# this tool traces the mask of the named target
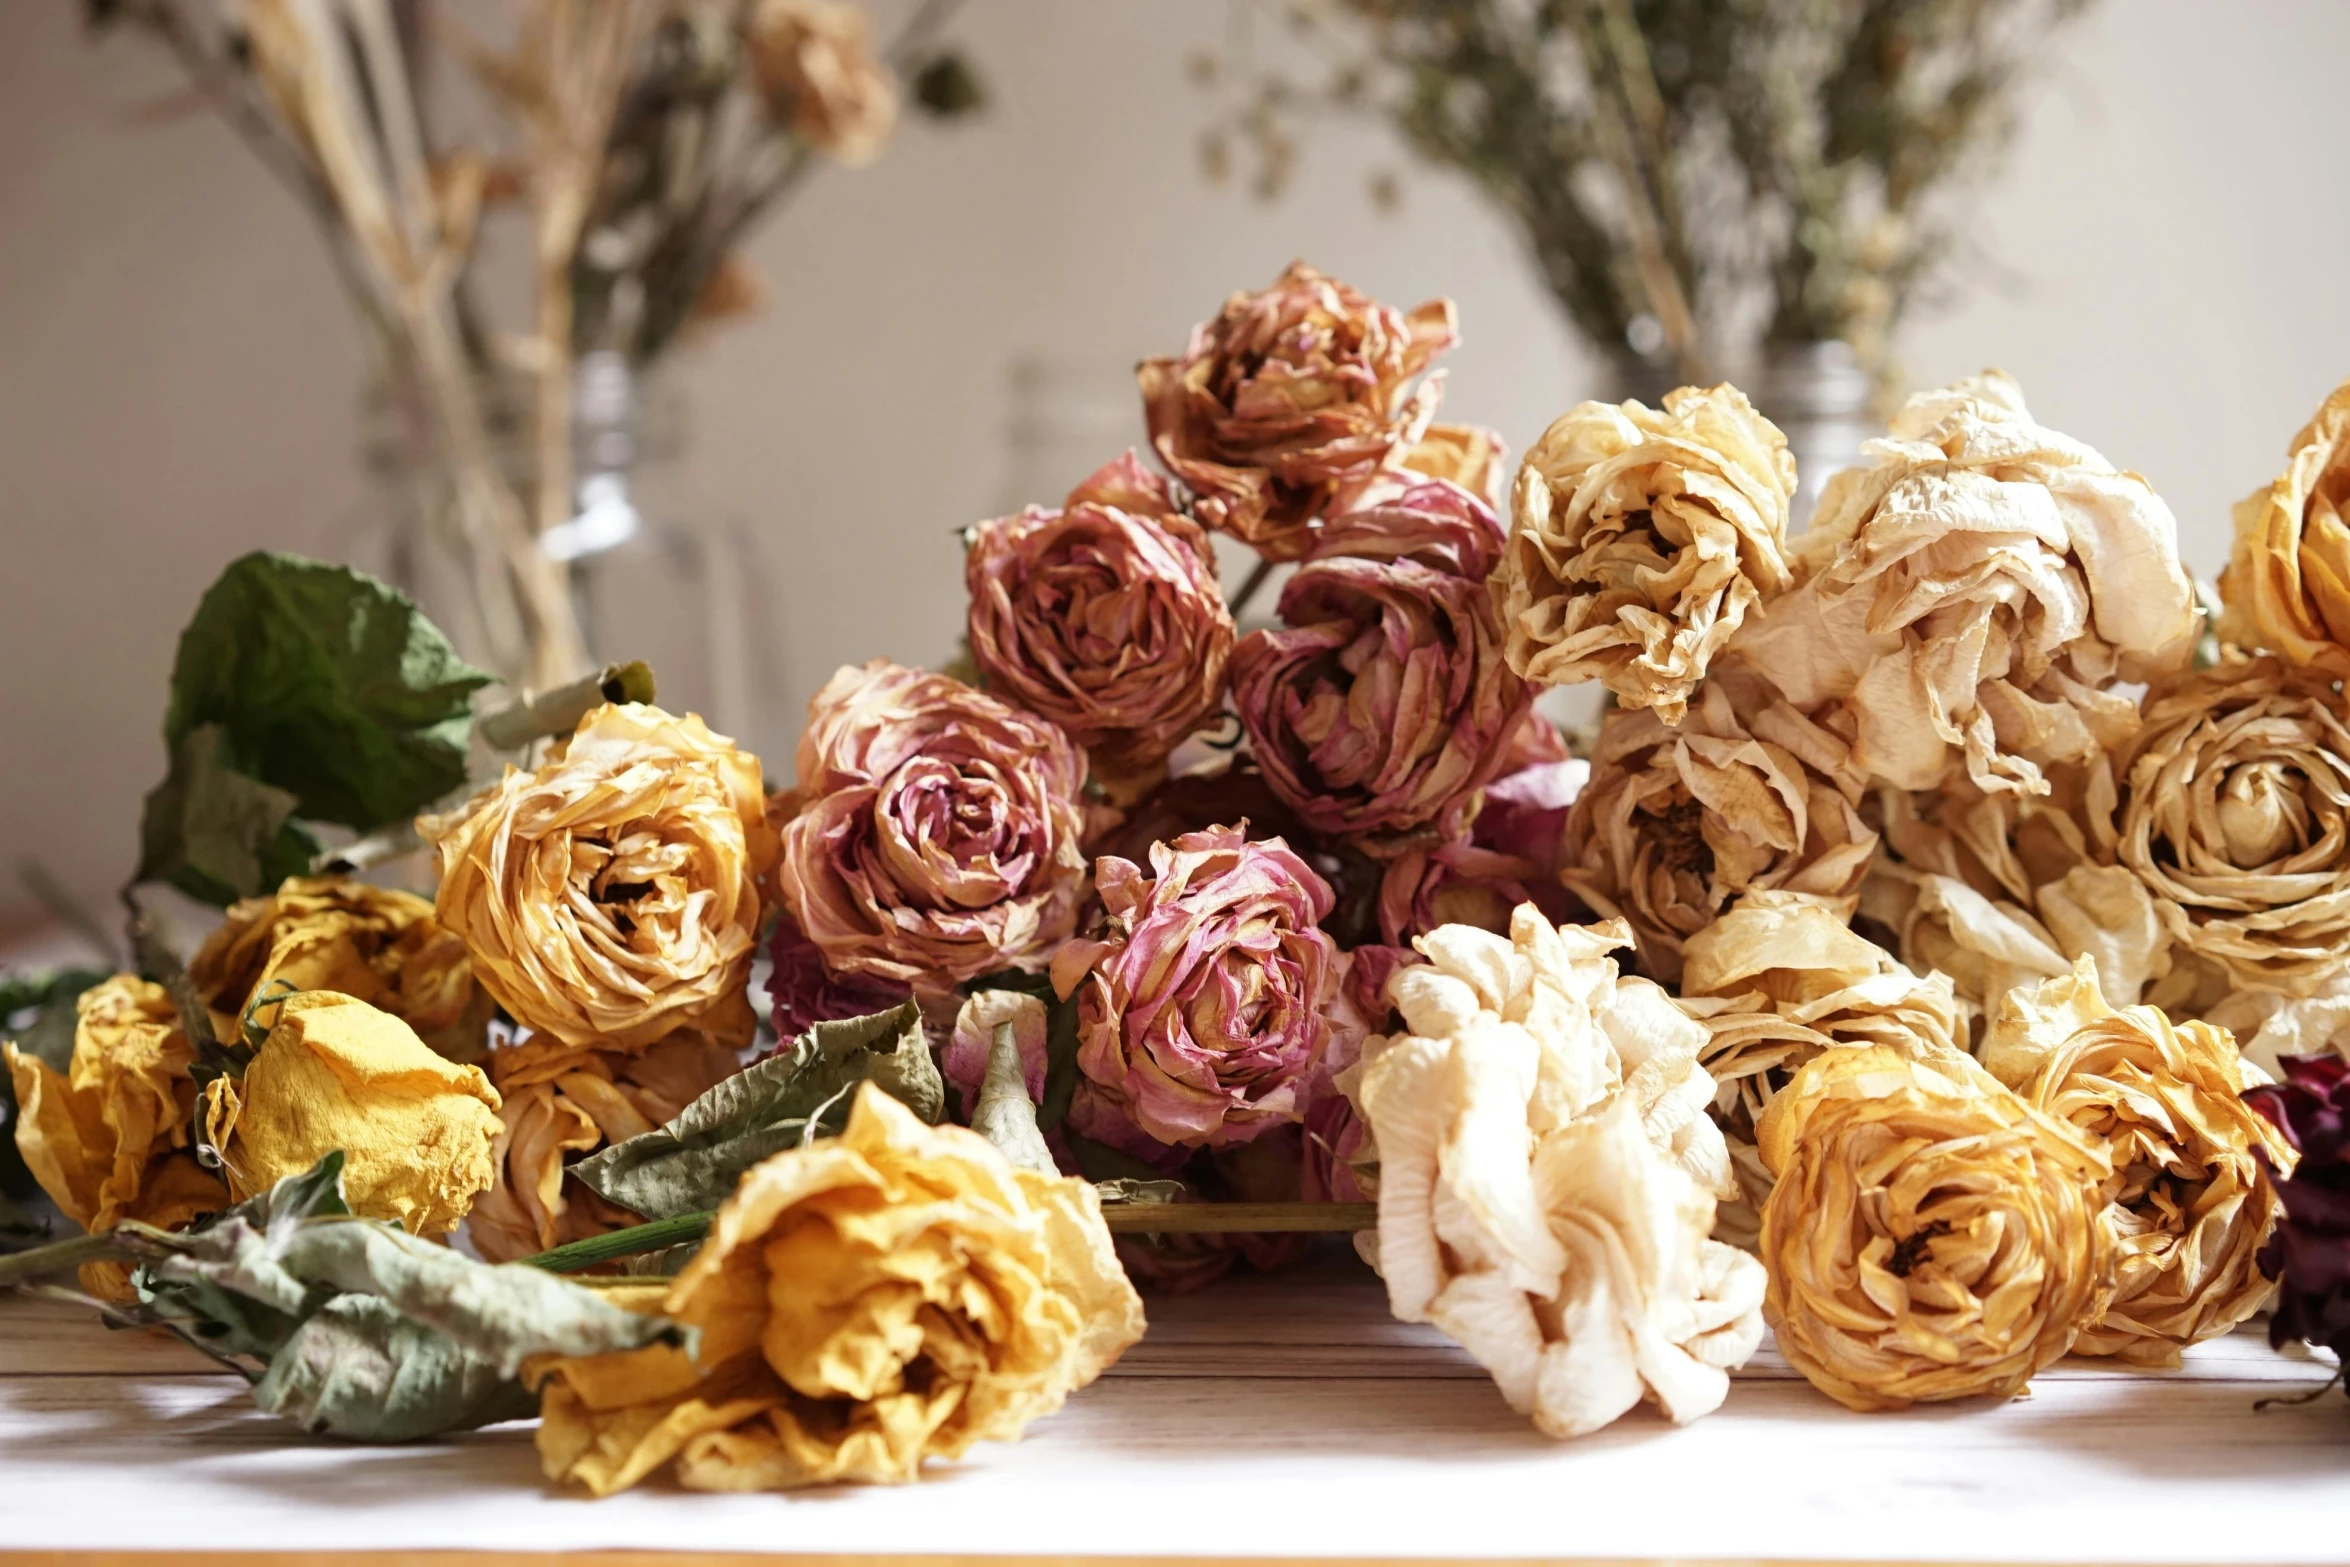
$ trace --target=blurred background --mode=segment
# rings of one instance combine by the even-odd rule
[[[947,18],[925,61],[950,53],[970,82],[936,81],[954,118],[908,112],[868,167],[820,159],[740,248],[729,319],[689,328],[650,372],[602,386],[583,374],[575,416],[619,432],[623,503],[645,526],[595,566],[585,634],[597,656],[653,658],[670,705],[698,707],[784,775],[805,700],[839,664],[879,656],[938,665],[962,630],[961,526],[1024,501],[1048,502],[1143,433],[1130,370],[1137,357],[1180,352],[1192,324],[1300,257],[1399,308],[1449,294],[1461,309],[1443,416],[1497,428],[1515,453],[1575,400],[1636,392],[1641,370],[1569,319],[1526,237],[1491,191],[1405,145],[1388,118],[1322,102],[1305,86],[1330,56],[1282,29],[1279,8],[1200,0],[973,0]],[[0,940],[41,921],[17,868],[36,859],[75,897],[102,907],[135,860],[139,800],[165,769],[159,731],[175,635],[222,564],[258,546],[422,571],[399,520],[416,484],[372,377],[371,345],[303,208],[189,87],[189,71],[135,28],[94,38],[76,4],[0,7],[0,467],[9,585],[0,627]],[[2290,436],[2350,367],[2350,177],[2341,164],[2339,107],[2350,10],[2334,0],[2106,0],[2027,48],[2011,89],[2014,138],[1950,204],[1947,257],[1868,351],[1881,392],[1932,385],[1993,364],[2018,376],[2038,417],[2147,475],[2174,508],[2189,566],[2212,576],[2225,559],[2230,502],[2274,476]],[[1741,380],[1765,367],[1727,331],[1706,367]],[[875,51],[917,11],[874,5]],[[1670,359],[1654,318],[1635,323],[1633,345]],[[599,475],[594,439],[578,447],[584,479]],[[501,219],[490,169],[485,237]]]

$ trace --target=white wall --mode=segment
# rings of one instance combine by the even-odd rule
[[[1597,382],[1499,221],[1444,175],[1414,177],[1400,216],[1374,214],[1363,185],[1391,150],[1369,127],[1318,131],[1296,190],[1275,206],[1201,182],[1193,153],[1205,106],[1181,70],[1187,52],[1220,36],[1223,7],[1148,0],[975,0],[961,28],[995,95],[985,123],[945,133],[917,126],[872,170],[827,176],[753,248],[775,296],[766,314],[698,348],[686,368],[698,421],[689,479],[708,507],[752,526],[779,574],[764,627],[778,651],[768,714],[720,715],[787,766],[791,714],[836,663],[879,654],[932,662],[960,629],[959,561],[949,531],[995,505],[1005,488],[1005,371],[1018,355],[1050,354],[1106,384],[1140,354],[1168,351],[1233,288],[1261,284],[1298,254],[1401,306],[1441,292],[1460,300],[1467,341],[1451,355],[1450,415],[1500,426],[1516,448]],[[163,766],[157,732],[174,635],[204,583],[230,555],[259,544],[329,553],[342,547],[364,493],[354,453],[362,348],[304,221],[223,129],[201,116],[153,122],[173,76],[135,37],[91,47],[63,3],[0,6],[0,324],[0,530],[7,587],[0,628],[0,909],[23,904],[8,868],[35,854],[96,900],[134,857],[137,801]],[[2272,475],[2286,439],[2350,366],[2350,177],[2341,161],[2340,63],[2350,56],[2350,8],[2331,0],[2107,0],[2036,90],[2010,172],[1982,203],[1979,243],[1997,276],[1908,332],[1902,357],[1921,383],[1997,363],[2019,375],[2041,416],[2149,475],[2177,510],[2189,561],[2210,572],[2224,559],[2227,502]]]

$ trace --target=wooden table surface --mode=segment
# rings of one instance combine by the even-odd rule
[[[1005,1552],[1041,1556],[2052,1561],[2340,1561],[2350,1557],[2350,1403],[2339,1394],[2255,1412],[2255,1400],[2319,1386],[2333,1369],[2321,1357],[2277,1355],[2253,1332],[2200,1346],[2177,1373],[2135,1373],[2070,1361],[2041,1377],[2028,1399],[1853,1416],[1816,1394],[1765,1347],[1717,1414],[1679,1430],[1646,1409],[1576,1443],[1551,1443],[1508,1410],[1477,1365],[1431,1330],[1394,1323],[1369,1272],[1335,1252],[1285,1276],[1235,1278],[1188,1298],[1150,1300],[1151,1331],[1114,1369],[1018,1444],[986,1446],[916,1486],[754,1496],[694,1495],[657,1483],[599,1503],[550,1493],[523,1424],[431,1444],[374,1449],[315,1441],[251,1410],[240,1381],[168,1339],[104,1330],[85,1312],[51,1300],[0,1297],[0,1559],[12,1552],[260,1551],[774,1551],[940,1558]]]

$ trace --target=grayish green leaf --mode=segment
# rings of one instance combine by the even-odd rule
[[[538,1401],[490,1358],[468,1352],[452,1338],[405,1318],[387,1301],[359,1294],[332,1298],[293,1332],[251,1391],[256,1405],[313,1433],[376,1442],[400,1442],[534,1415]]]
[[[917,1006],[912,1001],[884,1012],[815,1026],[796,1041],[790,1051],[764,1060],[714,1086],[659,1129],[620,1142],[570,1167],[572,1172],[603,1197],[653,1220],[713,1209],[729,1195],[744,1171],[775,1153],[839,1126],[857,1084],[868,1081],[905,1104],[926,1123],[937,1124],[944,1115],[944,1084],[932,1059]]]
[[[1129,1177],[1119,1177],[1093,1182],[1099,1200],[1106,1206],[1122,1206],[1181,1202],[1187,1189],[1182,1181],[1168,1179],[1141,1179]]]
[[[231,736],[221,724],[196,725],[173,741],[171,768],[165,780],[147,795],[141,822],[141,858],[136,880],[166,882],[202,901],[223,904],[276,887],[287,876],[305,873],[320,847],[313,836],[292,819],[299,802],[294,794],[261,782],[239,766]]]

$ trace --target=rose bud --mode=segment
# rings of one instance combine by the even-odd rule
[[[969,647],[991,693],[1051,720],[1082,745],[1113,797],[1129,798],[1163,769],[1168,754],[1216,711],[1235,635],[1208,540],[1197,524],[1180,514],[1165,484],[1129,453],[1078,485],[1059,509],[1031,507],[1019,515],[982,523],[970,533],[966,569]]]
[[[1136,371],[1153,448],[1172,473],[1197,494],[1195,514],[1205,526],[1249,542],[1269,559],[1294,560],[1308,552],[1314,529],[1342,482],[1366,476],[1422,439],[1440,399],[1439,377],[1409,384],[1458,335],[1452,302],[1433,300],[1405,316],[1298,262],[1262,293],[1231,295],[1218,317],[1196,328],[1185,356],[1145,360]]]

